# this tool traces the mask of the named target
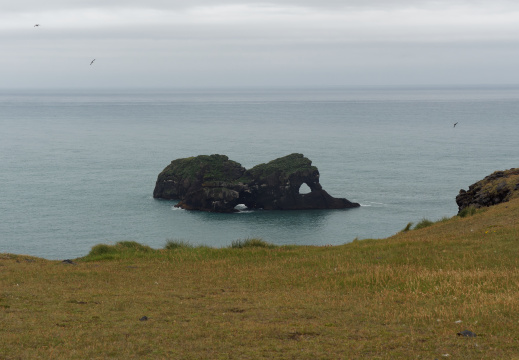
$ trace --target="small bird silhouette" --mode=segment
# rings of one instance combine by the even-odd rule
[[[41,25],[39,24],[35,24],[34,27],[39,27]]]
[[[91,66],[93,64],[96,59],[93,59],[90,64]]]
[[[457,127],[455,126],[459,123],[457,121],[456,124],[455,122],[453,127]]]

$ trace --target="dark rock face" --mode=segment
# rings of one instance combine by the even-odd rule
[[[184,209],[217,212],[235,212],[235,205],[244,204],[250,209],[285,210],[312,209],[336,209],[356,207],[360,205],[341,198],[335,198],[329,195],[319,184],[319,173],[317,168],[311,165],[311,161],[301,154],[292,154],[264,164],[260,164],[247,171],[238,163],[230,160],[225,155],[203,155],[195,157],[174,160],[159,174],[153,194],[154,198],[173,199],[181,200],[176,206]],[[299,190],[302,184],[307,184],[312,192],[306,194],[300,194]]]
[[[464,209],[470,206],[477,208],[486,207],[509,201],[512,197],[519,196],[519,169],[514,168],[504,171],[497,171],[481,180],[469,186],[468,192],[462,189],[456,197],[456,202],[460,212]]]
[[[247,171],[239,164],[230,160],[225,155],[201,155],[199,156],[174,160],[159,174],[153,194],[154,198],[182,200],[177,206],[187,209],[195,209],[220,212],[229,207],[233,208],[239,203],[235,201],[239,196],[235,188],[239,190],[241,186],[237,180]]]

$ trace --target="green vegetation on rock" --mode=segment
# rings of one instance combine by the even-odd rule
[[[212,154],[214,155],[202,155],[174,160],[171,164],[164,169],[159,176],[159,178],[172,178],[176,177],[182,179],[187,179],[191,181],[199,180],[198,179],[200,175],[203,181],[223,181],[232,182],[236,180],[236,170],[242,168],[240,164],[234,161],[228,159],[228,157],[224,155]]]
[[[296,172],[311,171],[317,171],[317,167],[310,165],[313,163],[302,154],[294,153],[283,157],[279,158],[266,163],[257,165],[247,171],[250,176],[256,178],[268,177],[270,175],[276,173],[283,173],[287,177]]]
[[[353,203],[343,198],[334,198],[324,191],[319,183],[319,172],[309,159],[300,154],[294,153],[254,167],[248,171],[238,163],[230,160],[225,155],[202,155],[195,157],[174,160],[159,174],[152,197],[170,200],[181,200],[176,206],[184,209],[228,213],[236,212],[236,205],[243,204],[252,209],[284,210],[319,209],[338,209],[359,207],[359,203]],[[299,193],[299,188],[304,182],[311,188],[313,195],[306,197]]]
[[[481,180],[469,186],[468,191],[461,190],[456,199],[460,213],[467,207],[472,207],[476,208],[486,207],[509,201],[516,198],[519,198],[519,168],[514,168],[504,171],[497,171]]]

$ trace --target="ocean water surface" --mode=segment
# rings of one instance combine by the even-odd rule
[[[229,246],[233,240],[255,237],[277,244],[337,245],[356,239],[387,237],[404,228],[408,222],[418,222],[424,218],[435,220],[458,213],[455,198],[459,191],[494,171],[518,167],[519,87],[468,87],[461,88],[264,89],[158,90],[0,90],[0,252],[25,254],[52,259],[74,258],[85,255],[96,244],[132,240],[158,248],[173,239],[217,247]],[[185,211],[174,208],[175,202],[152,199],[157,174],[174,159],[203,154],[224,154],[248,168],[294,152],[303,153],[319,168],[322,187],[332,195],[361,203],[363,207],[346,210],[284,211],[244,211],[233,215]]]

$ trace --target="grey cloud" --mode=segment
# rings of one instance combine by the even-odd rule
[[[175,1],[161,0],[149,0],[144,2],[140,0],[113,0],[109,1],[99,0],[81,0],[75,1],[61,0],[38,1],[34,0],[19,0],[15,1],[6,1],[0,5],[0,11],[23,12],[30,12],[51,11],[67,9],[106,8],[150,8],[162,10],[183,10],[195,7],[212,7],[230,5],[246,5],[280,7],[290,6],[329,9],[345,8],[366,9],[422,8],[444,8],[456,6],[504,8],[503,9],[519,8],[517,1],[511,0],[425,0],[289,0],[275,1],[235,0],[220,1],[208,0]]]
[[[1,87],[77,87],[168,86],[307,85],[463,84],[519,82],[515,69],[519,58],[519,48],[515,35],[519,30],[519,3],[507,1],[418,1],[414,0],[328,1],[288,0],[269,3],[244,0],[238,3],[239,7],[194,10],[193,6],[220,6],[226,3],[203,0],[173,2],[156,0],[142,1],[42,1],[17,0],[0,5],[0,37],[2,52],[0,59]],[[16,21],[32,19],[38,23],[40,14],[50,22],[34,29],[32,23],[19,25]],[[3,11],[7,8],[24,13],[7,25],[10,18]],[[142,6],[161,11],[142,12]],[[97,59],[93,66],[88,65],[93,57]]]

